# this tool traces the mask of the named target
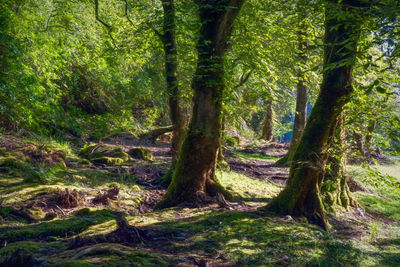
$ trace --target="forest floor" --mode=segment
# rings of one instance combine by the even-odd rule
[[[257,209],[265,205],[283,189],[287,179],[289,169],[273,165],[275,161],[287,151],[287,145],[277,143],[239,146],[225,149],[225,158],[230,166],[230,171],[218,170],[217,175],[226,188],[234,192],[235,200],[224,206],[216,204],[199,207],[179,207],[162,210],[152,210],[155,204],[166,191],[158,182],[168,169],[170,161],[169,146],[163,143],[145,144],[124,136],[104,140],[103,143],[122,146],[125,151],[138,146],[146,147],[154,154],[151,161],[129,159],[126,163],[113,166],[91,163],[77,155],[77,150],[67,145],[52,141],[36,141],[0,135],[0,266],[68,266],[268,266],[272,265],[293,266],[400,266],[400,196],[398,186],[400,179],[400,162],[372,167],[349,166],[348,172],[358,183],[353,193],[361,207],[328,215],[332,228],[326,231],[290,216],[278,216],[260,213]]]

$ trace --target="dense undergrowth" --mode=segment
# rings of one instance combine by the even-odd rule
[[[0,158],[0,190],[1,198],[0,219],[1,261],[19,251],[32,255],[37,263],[46,266],[124,266],[128,265],[139,266],[192,266],[201,262],[231,266],[265,266],[276,265],[289,266],[398,266],[400,262],[400,192],[394,185],[400,181],[399,162],[395,161],[392,165],[375,166],[375,177],[370,169],[353,166],[348,168],[349,174],[367,189],[353,193],[361,207],[350,211],[340,211],[329,217],[333,228],[326,232],[299,219],[294,220],[291,216],[281,217],[259,212],[257,208],[263,206],[283,188],[267,179],[270,177],[253,177],[231,171],[218,171],[217,175],[220,180],[236,196],[231,206],[223,208],[215,205],[194,208],[180,207],[157,211],[150,209],[143,210],[143,203],[148,202],[151,194],[161,189],[143,184],[143,177],[137,177],[124,167],[138,168],[143,166],[157,170],[158,164],[131,160],[123,166],[95,165],[77,156],[78,148],[52,142],[47,144],[49,149],[65,151],[65,166],[59,163],[48,165],[36,162],[11,149],[3,149]],[[150,234],[140,242],[133,244],[98,243],[80,247],[70,246],[77,237],[92,237],[105,235],[117,229],[116,218],[122,214],[131,225],[146,229]],[[50,207],[52,197],[68,188],[71,192],[75,189],[89,198],[116,186],[120,189],[119,198],[108,203],[94,205],[86,201],[73,208],[62,208],[63,214],[54,205]],[[234,152],[232,158],[244,164],[256,163],[271,164],[274,157],[247,152]],[[22,207],[39,220],[32,222],[11,212],[12,208]],[[56,217],[50,217],[48,213],[56,213]]]

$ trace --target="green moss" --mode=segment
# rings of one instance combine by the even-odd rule
[[[59,266],[92,266],[96,265],[107,266],[172,266],[163,257],[158,254],[138,251],[137,249],[132,248],[118,244],[113,244],[103,243],[81,248],[69,252],[64,255],[67,259],[59,263],[60,259],[54,259],[50,262]]]
[[[146,148],[142,147],[134,147],[136,148],[131,148],[128,152],[129,155],[136,159],[138,159],[150,161],[152,160],[152,154],[150,150]]]
[[[217,169],[224,171],[228,171],[226,172],[230,171],[230,166],[223,158],[222,160],[218,160],[217,163]]]
[[[172,168],[171,170],[170,168],[163,176],[160,180],[159,182],[162,186],[167,187],[168,187],[172,180],[173,172]]]
[[[114,165],[118,165],[123,163],[129,159],[129,154],[125,153],[123,148],[118,146],[112,146],[99,144],[97,145],[91,144],[93,145],[86,145],[77,153],[82,157],[87,160],[89,160],[95,163],[101,164]]]
[[[17,249],[21,249],[25,252],[30,253],[28,254],[40,255],[44,253],[46,254],[54,251],[61,248],[63,245],[59,242],[44,242],[24,241],[18,241],[20,242],[9,243],[7,246],[0,249],[0,258],[11,256]]]
[[[109,165],[113,166],[123,164],[124,162],[124,160],[120,158],[104,157],[100,157],[102,158],[98,158],[92,159],[92,161],[93,163]]]
[[[104,210],[99,210],[91,212],[86,216],[76,217],[72,217],[63,219],[53,220],[48,222],[44,222],[32,225],[19,227],[0,227],[0,240],[6,240],[10,242],[33,239],[51,237],[63,237],[70,236],[83,231],[92,225],[101,223],[105,221],[113,219],[115,216],[108,211]]]
[[[96,146],[95,144],[89,145],[85,144],[84,147],[79,150],[78,155],[84,158],[89,159],[90,159],[90,156],[93,150]]]
[[[9,171],[14,170],[22,170],[28,167],[28,164],[27,164],[23,161],[15,157],[10,156],[3,159],[0,163],[0,167],[1,169]]]
[[[224,142],[226,145],[234,147],[239,145],[240,141],[238,137],[234,136],[226,135],[224,135]]]
[[[5,148],[0,148],[0,156],[5,157],[9,156],[9,154]]]

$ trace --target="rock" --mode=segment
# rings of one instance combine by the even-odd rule
[[[152,159],[152,154],[150,150],[146,148],[140,147],[134,147],[136,148],[131,148],[128,152],[128,154],[132,157],[136,159],[146,160],[151,161]]]
[[[124,160],[120,158],[104,157],[100,157],[102,158],[97,158],[92,160],[93,163],[100,164],[110,165],[112,166],[119,165],[125,162],[124,161]]]
[[[123,163],[129,159],[129,155],[125,152],[123,148],[119,146],[115,146],[100,144],[93,144],[89,145],[85,145],[77,154],[87,160],[89,160],[94,163],[101,164],[110,165],[114,166],[115,165],[119,165]]]

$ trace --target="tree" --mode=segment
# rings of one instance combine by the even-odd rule
[[[290,164],[299,143],[304,130],[306,124],[307,110],[307,88],[305,84],[304,78],[304,74],[302,68],[306,63],[307,59],[306,52],[307,46],[306,37],[307,27],[304,21],[307,14],[306,11],[306,5],[305,1],[298,1],[296,4],[297,9],[298,21],[298,29],[297,34],[298,48],[297,46],[298,52],[299,66],[297,76],[297,83],[296,102],[295,115],[293,127],[293,132],[289,150],[284,157],[277,161],[277,164],[281,164],[283,165]]]
[[[170,116],[173,128],[173,133],[171,146],[172,158],[172,168],[174,168],[178,159],[178,154],[184,138],[185,130],[185,123],[183,114],[180,105],[179,97],[180,99],[179,84],[177,75],[178,67],[178,61],[176,37],[175,12],[174,0],[162,0],[162,4],[164,13],[163,26],[163,33],[160,37],[162,41],[165,53],[165,68],[167,88],[169,108],[170,110]]]
[[[274,114],[273,110],[272,101],[268,101],[266,108],[266,112],[263,124],[261,131],[261,134],[260,139],[266,140],[267,141],[271,141],[273,138],[273,132],[274,118]]]
[[[171,183],[164,198],[158,204],[158,208],[168,207],[184,202],[192,202],[196,200],[198,193],[209,195],[214,195],[218,192],[228,194],[216,179],[215,172],[218,148],[220,147],[222,96],[224,89],[224,54],[229,47],[229,41],[235,19],[239,12],[244,0],[200,0],[196,2],[199,8],[199,14],[201,23],[200,34],[197,45],[198,57],[197,67],[192,86],[194,90],[194,107],[187,135],[183,144]]]
[[[320,196],[320,188],[324,174],[324,170],[327,159],[327,147],[332,128],[340,115],[345,104],[349,102],[353,90],[352,81],[352,70],[356,60],[356,52],[363,19],[362,14],[353,1],[346,0],[342,1],[327,1],[325,9],[326,15],[325,19],[324,62],[323,80],[319,96],[313,108],[306,127],[292,161],[287,185],[281,193],[267,205],[266,209],[282,214],[291,214],[297,216],[304,216],[310,221],[326,229],[328,225],[326,220],[325,209]]]
[[[338,208],[345,208],[357,206],[356,200],[352,196],[347,182],[348,178],[346,175],[344,170],[346,158],[345,152],[346,148],[344,144],[345,142],[345,129],[344,125],[345,119],[344,113],[342,113],[335,121],[331,128],[331,132],[329,135],[327,155],[328,154],[327,164],[321,188],[322,198],[325,208],[329,211],[334,211]]]

